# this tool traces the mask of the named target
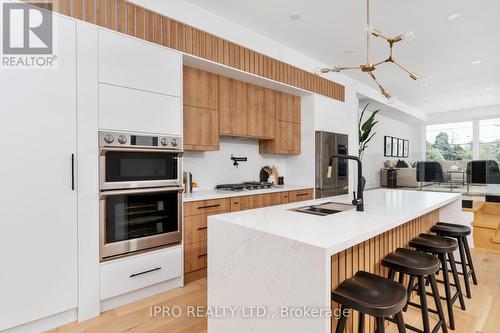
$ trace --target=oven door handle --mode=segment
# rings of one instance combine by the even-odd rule
[[[100,194],[100,199],[104,198],[108,196],[118,195],[141,194],[153,193],[172,192],[180,192],[184,191],[184,187],[159,187],[155,188],[141,188],[121,190],[116,190],[102,191]]]

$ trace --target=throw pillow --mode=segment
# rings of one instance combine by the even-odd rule
[[[396,167],[399,168],[408,168],[408,164],[403,160],[398,160],[396,164]]]

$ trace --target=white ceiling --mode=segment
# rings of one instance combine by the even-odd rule
[[[392,95],[409,105],[429,113],[481,107],[500,104],[500,0],[371,0],[371,25],[391,36],[410,30],[414,31],[415,37],[412,41],[402,42],[396,46],[395,55],[400,62],[410,70],[428,78],[430,83],[425,87],[420,87],[403,72],[390,63],[379,66],[376,72],[379,79]],[[267,36],[300,52],[327,64],[357,66],[365,61],[365,0],[259,0],[245,1],[223,0],[188,0],[188,1]],[[387,45],[383,40],[372,38],[372,63],[387,58]],[[372,86],[376,87],[366,74],[354,72],[346,74]],[[451,21],[446,18],[454,12],[462,13],[461,17]],[[291,20],[290,15],[301,15],[300,20]],[[477,59],[483,60],[480,64],[471,65]]]

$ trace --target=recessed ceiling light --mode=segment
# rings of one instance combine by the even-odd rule
[[[472,62],[473,65],[482,63],[482,60],[480,59],[473,61]]]
[[[447,18],[449,20],[454,20],[462,16],[462,14],[458,12],[450,14]]]
[[[297,14],[292,14],[294,15],[290,15],[289,18],[294,21],[296,21],[300,19],[301,17],[301,15]]]
[[[494,87],[490,87],[486,88],[487,91],[491,91],[495,89]]]

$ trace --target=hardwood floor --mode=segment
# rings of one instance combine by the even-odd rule
[[[191,276],[185,287],[177,289],[161,294],[105,312],[99,317],[78,323],[71,323],[62,327],[49,331],[50,333],[83,332],[104,332],[108,333],[121,332],[139,332],[200,333],[207,332],[207,323],[205,318],[196,318],[188,315],[186,309],[190,306],[200,306],[205,307],[207,303],[206,296],[207,281],[204,277]],[[500,252],[495,252],[477,249],[473,249],[473,255],[479,282],[478,286],[472,285],[472,299],[466,299],[467,311],[461,311],[457,305],[455,306],[456,330],[449,332],[462,333],[500,333]],[[183,313],[180,317],[176,318],[172,316],[151,316],[151,309],[155,306],[163,306],[167,307],[180,306]],[[407,323],[421,328],[419,310],[410,308],[404,316]],[[390,324],[387,330],[388,333],[397,332],[394,325]],[[434,304],[430,298],[427,303],[434,308]],[[431,314],[431,322],[435,323],[436,317]]]

